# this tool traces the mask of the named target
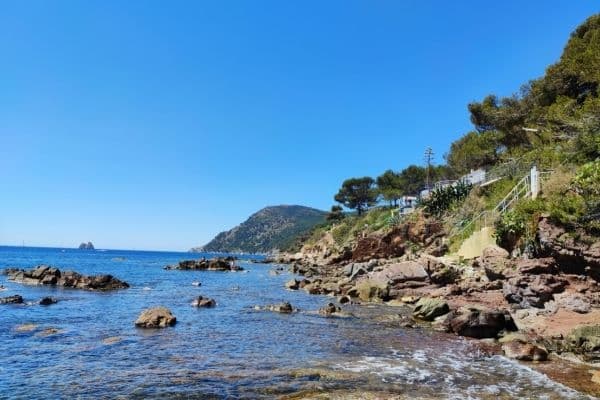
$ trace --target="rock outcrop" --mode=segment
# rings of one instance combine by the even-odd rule
[[[543,308],[545,303],[554,299],[553,294],[562,292],[568,284],[567,280],[561,277],[547,274],[539,275],[523,275],[512,278],[504,282],[503,289],[503,293],[507,302],[518,304],[523,308],[532,307]]]
[[[9,280],[19,283],[35,285],[46,285],[89,290],[103,291],[128,288],[129,284],[116,278],[111,275],[102,275],[88,276],[80,274],[74,271],[61,271],[57,268],[46,265],[41,265],[31,270],[17,269],[8,269],[4,271]]]
[[[82,242],[79,246],[78,248],[81,250],[93,250],[95,249],[93,244],[91,243],[93,242]]]
[[[434,298],[422,298],[416,303],[412,314],[414,318],[426,321],[433,321],[435,318],[443,315],[449,313],[450,309],[448,303],[442,299]]]
[[[580,275],[587,274],[600,282],[600,241],[596,240],[576,240],[576,237],[586,237],[585,233],[574,234],[555,224],[547,217],[541,217],[538,224],[538,230],[537,235],[543,257],[552,257],[556,262],[557,267],[564,273],[576,274]]]
[[[184,260],[175,265],[168,265],[163,269],[170,270],[189,270],[212,271],[241,271],[243,268],[235,264],[235,259],[231,256],[226,258],[219,258],[207,259],[203,258],[198,260]]]
[[[164,328],[170,326],[176,325],[176,317],[172,314],[170,310],[164,307],[154,307],[143,311],[135,322],[136,327],[145,328]]]
[[[575,354],[581,355],[584,360],[590,362],[596,362],[600,361],[600,325],[591,325],[589,326],[582,326],[572,330],[570,334],[567,337],[564,344],[564,350],[571,352]]]
[[[14,296],[9,296],[0,298],[0,304],[21,304],[23,303],[23,299],[22,296],[18,295],[12,295]]]

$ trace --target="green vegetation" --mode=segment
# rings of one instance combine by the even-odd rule
[[[334,198],[336,201],[351,209],[356,209],[359,215],[360,215],[368,208],[376,203],[378,195],[376,188],[374,187],[375,181],[369,177],[363,177],[361,178],[351,178],[344,181],[339,191]]]
[[[336,245],[341,248],[351,243],[358,237],[366,235],[384,229],[387,225],[387,221],[390,215],[390,210],[382,208],[373,208],[360,215],[356,214],[348,214],[342,221],[331,222],[317,226],[305,240],[303,244],[310,245],[316,244],[325,234],[330,233]]]
[[[436,216],[442,216],[443,213],[447,211],[454,205],[464,200],[470,192],[473,186],[470,184],[463,181],[460,181],[453,185],[437,188],[433,190],[427,198],[422,200],[421,204],[427,213]]]
[[[549,215],[552,220],[570,230],[600,236],[600,13],[589,18],[572,33],[558,62],[548,68],[542,77],[529,81],[513,96],[501,97],[491,94],[467,105],[474,128],[453,142],[445,157],[446,165],[408,166],[399,170],[388,169],[375,179],[368,177],[346,179],[333,199],[347,208],[356,210],[356,214],[345,214],[340,206],[333,206],[325,222],[312,224],[312,233],[293,229],[297,241],[289,241],[289,248],[298,249],[302,241],[312,245],[329,234],[337,246],[346,246],[362,235],[384,230],[407,219],[395,216],[386,208],[372,208],[380,199],[395,207],[403,196],[418,196],[428,182],[456,179],[473,169],[483,167],[499,179],[483,187],[472,188],[461,184],[433,191],[431,196],[420,203],[429,216],[443,222],[447,232],[451,233],[450,249],[455,250],[465,236],[479,228],[482,218],[486,227],[495,222],[498,243],[511,250],[517,248],[527,251],[535,251],[535,234],[540,215]],[[540,171],[553,171],[543,176],[542,192],[536,200],[521,199],[511,210],[502,215],[494,215],[492,210],[510,191],[532,165],[536,165]]]
[[[333,205],[335,206],[332,206],[330,211],[326,216],[326,220],[330,222],[335,222],[340,221],[345,218],[345,215],[341,206]]]
[[[212,252],[238,252],[261,253],[269,252],[273,250],[287,250],[292,247],[298,238],[308,234],[316,226],[324,222],[326,217],[326,212],[307,207],[282,205],[267,207],[250,216],[245,222],[228,231],[220,233],[206,245],[199,249],[191,249]]]

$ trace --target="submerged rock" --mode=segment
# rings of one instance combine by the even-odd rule
[[[328,303],[327,305],[319,309],[318,313],[321,315],[327,316],[331,316],[333,314],[341,312],[341,308],[332,303]]]
[[[39,302],[40,305],[49,305],[54,304],[58,302],[57,300],[51,297],[43,297]]]
[[[0,298],[0,304],[21,304],[23,303],[23,299],[22,296],[18,295],[14,295],[12,296],[11,296]]]
[[[294,310],[292,306],[289,302],[284,302],[279,304],[273,305],[269,305],[265,307],[265,310],[270,311],[282,313],[292,313]]]
[[[154,307],[143,311],[135,322],[136,327],[145,328],[164,328],[170,326],[176,325],[176,317],[172,314],[170,310],[165,307]]]
[[[208,298],[202,296],[198,296],[192,303],[192,306],[197,307],[203,307],[207,308],[214,307],[216,306],[216,302],[214,299]]]
[[[16,269],[8,269],[4,271],[9,279],[18,283],[36,285],[47,285],[90,290],[97,290],[102,291],[129,288],[127,283],[116,278],[111,275],[106,275],[86,276],[73,271],[66,271],[62,272],[58,269],[47,265],[40,265],[35,268],[30,270]]]
[[[433,321],[437,317],[448,313],[450,310],[448,303],[441,299],[435,298],[420,298],[417,302],[413,311],[412,315],[416,318],[427,321]]]

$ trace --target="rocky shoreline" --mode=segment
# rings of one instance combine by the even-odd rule
[[[303,290],[310,294],[321,294],[335,296],[340,304],[384,303],[391,306],[411,307],[413,316],[400,322],[403,327],[422,326],[471,338],[493,340],[504,355],[517,360],[541,362],[553,357],[563,357],[595,367],[600,365],[600,276],[600,243],[596,241],[576,241],[562,229],[554,225],[546,218],[541,217],[537,235],[540,245],[540,250],[537,258],[516,257],[498,246],[488,246],[481,257],[468,261],[440,256],[441,236],[432,226],[422,230],[430,233],[416,239],[416,234],[407,229],[378,237],[365,238],[358,241],[354,248],[336,252],[324,246],[295,254],[283,254],[269,261],[290,265],[290,271],[302,275],[305,279],[294,279],[285,285],[290,290]],[[423,245],[423,251],[408,253],[404,244],[408,235]]]

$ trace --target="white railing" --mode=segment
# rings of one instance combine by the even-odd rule
[[[457,228],[459,230],[455,233],[450,235],[452,237],[458,237],[463,240],[466,233],[471,233],[492,225],[497,219],[501,215],[513,207],[515,203],[524,198],[530,198],[535,196],[539,190],[539,186],[542,180],[550,176],[551,171],[538,172],[536,167],[534,166],[529,173],[522,178],[500,202],[491,210],[486,210],[477,215],[464,225]]]

